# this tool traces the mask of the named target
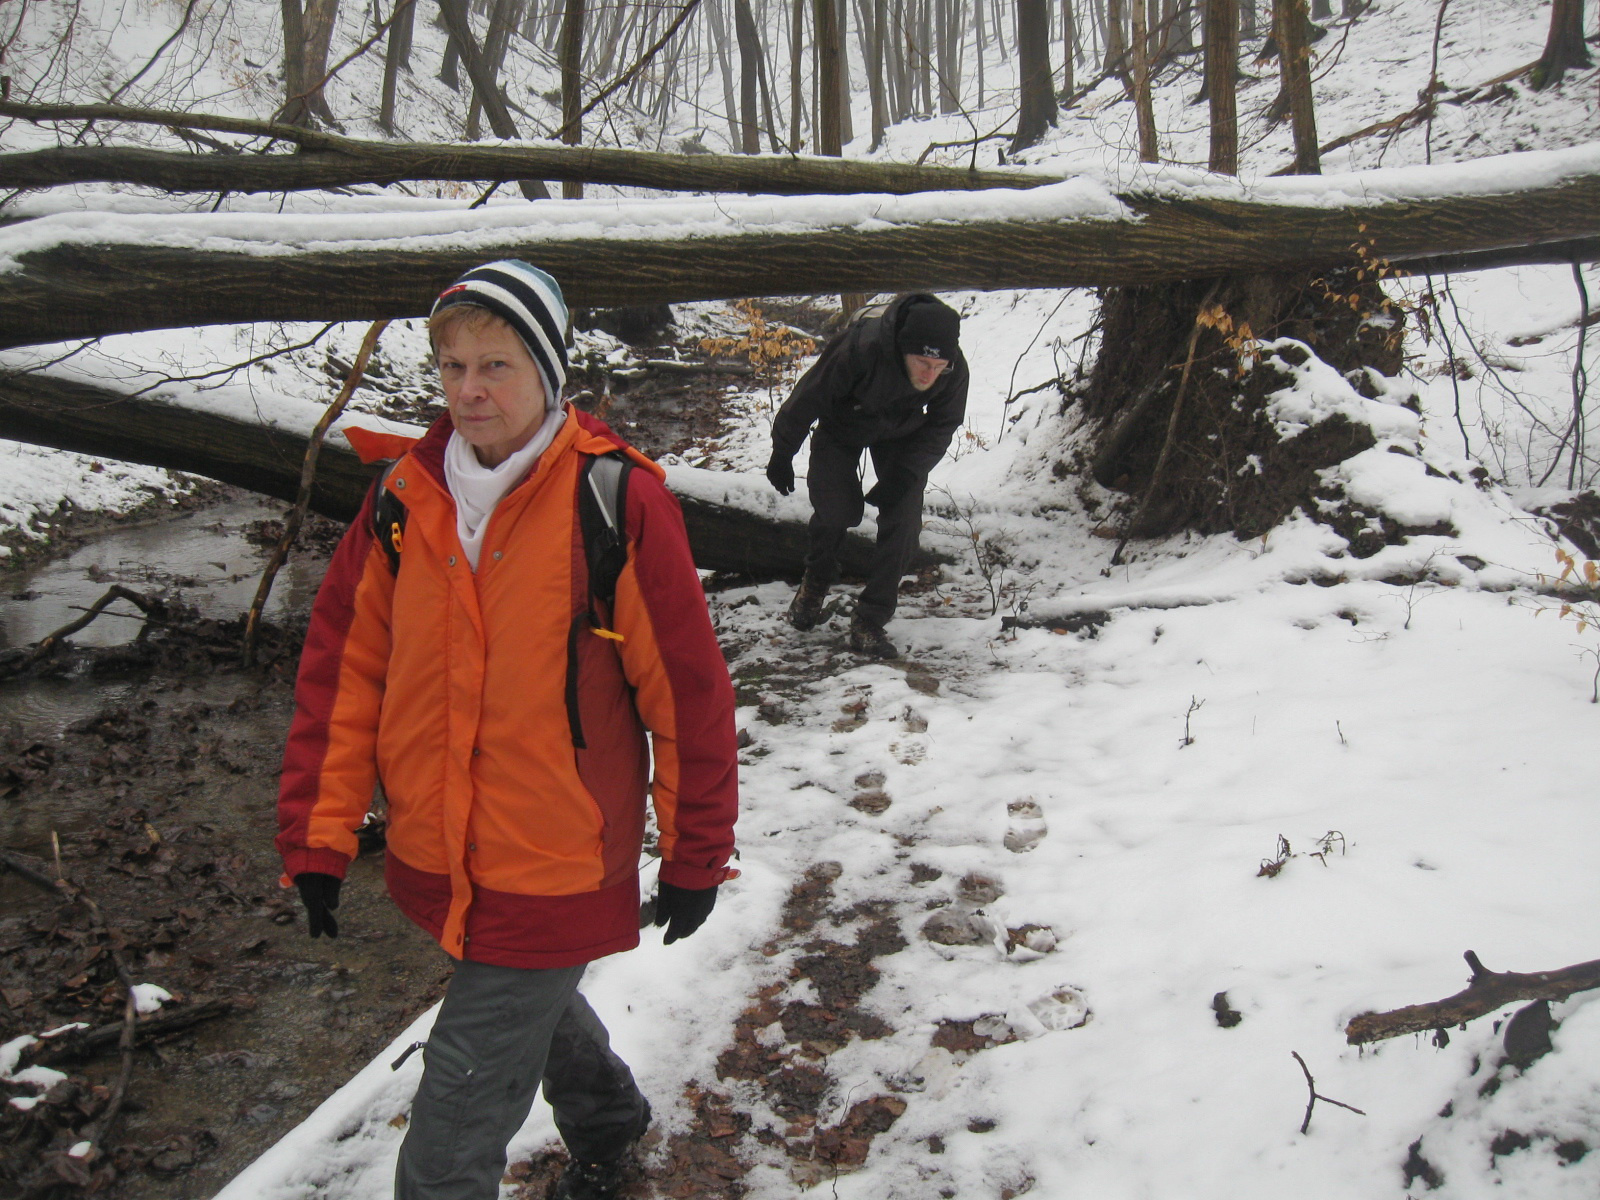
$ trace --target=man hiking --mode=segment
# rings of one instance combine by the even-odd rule
[[[395,1200],[496,1200],[510,1139],[522,1125],[541,1086],[572,1158],[553,1193],[560,1200],[614,1200],[630,1148],[650,1124],[651,1108],[578,988],[586,963],[639,944],[639,867],[647,793],[654,805],[661,863],[655,914],[669,944],[693,933],[710,914],[732,850],[737,788],[733,692],[689,548],[679,505],[662,483],[663,472],[597,420],[564,404],[566,308],[557,281],[529,264],[508,259],[471,270],[439,296],[428,325],[448,409],[419,440],[347,430],[353,444],[399,460],[380,477],[334,555],[310,617],[281,779],[277,847],[307,909],[311,936],[337,936],[339,891],[378,780],[388,798],[385,879],[394,902],[457,962],[425,1047],[424,1068],[397,1163]]]
[[[858,597],[848,633],[852,650],[879,659],[899,656],[885,629],[896,608],[899,585],[917,548],[925,484],[964,418],[970,372],[959,348],[960,315],[932,295],[916,293],[865,309],[826,344],[815,364],[802,376],[774,420],[767,478],[782,495],[796,487],[792,461],[809,431],[812,443],[806,484],[813,511],[803,578],[787,613],[794,628],[808,631],[823,620],[823,605],[838,570],[838,552],[847,530],[861,523],[865,503],[877,507],[877,544],[868,578]],[[863,495],[860,466],[863,448],[870,452],[877,483]]]

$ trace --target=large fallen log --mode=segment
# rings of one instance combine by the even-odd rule
[[[1600,246],[1600,149],[1598,145],[1440,166],[1243,182],[1186,170],[1155,168],[1118,193],[1087,177],[1027,191],[877,196],[606,201],[378,215],[160,214],[59,214],[0,228],[0,293],[0,345],[9,346],[174,326],[270,320],[370,320],[423,314],[442,283],[487,258],[513,256],[534,260],[557,275],[575,307],[788,294],[1151,284],[1240,272],[1313,271],[1365,259],[1397,262],[1564,243],[1563,252],[1591,254]]]
[[[1579,991],[1600,988],[1600,959],[1546,972],[1523,973],[1487,971],[1473,951],[1466,952],[1464,956],[1472,972],[1467,989],[1440,1001],[1409,1006],[1383,1013],[1363,1013],[1349,1020],[1346,1029],[1348,1045],[1360,1045],[1403,1035],[1448,1028],[1512,1005],[1538,1000],[1559,1001]]]
[[[178,191],[256,193],[423,180],[482,182],[533,179],[597,183],[685,191],[780,194],[911,193],[948,190],[1027,189],[1058,181],[1061,176],[1020,170],[977,170],[796,155],[675,154],[589,147],[387,142],[358,139],[273,123],[133,109],[107,105],[79,106],[0,103],[0,115],[39,121],[125,120],[271,137],[301,144],[299,152],[278,154],[224,153],[200,154],[116,146],[65,146],[0,154],[0,177],[7,187],[31,188],[95,182],[136,184]]]
[[[106,386],[35,372],[0,372],[0,438],[54,447],[114,460],[147,464],[196,474],[292,502],[296,497],[307,439],[304,434],[122,392]],[[703,569],[764,578],[800,576],[806,545],[806,526],[801,520],[777,520],[734,505],[717,503],[702,496],[680,495],[695,561]],[[349,521],[357,512],[374,473],[341,440],[323,445],[311,494],[310,509],[335,520]],[[852,533],[840,555],[845,573],[864,576],[871,557],[869,540]],[[920,562],[947,561],[924,550]]]

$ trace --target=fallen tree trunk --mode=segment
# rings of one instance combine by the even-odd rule
[[[1398,1036],[1448,1028],[1488,1014],[1512,1004],[1541,1000],[1552,1001],[1565,999],[1576,992],[1600,988],[1600,959],[1548,972],[1528,973],[1496,972],[1486,970],[1473,951],[1464,954],[1472,973],[1467,989],[1441,1001],[1409,1006],[1388,1012],[1360,1014],[1349,1021],[1346,1029],[1348,1045],[1360,1045]]]
[[[292,154],[195,154],[130,147],[72,146],[0,154],[0,176],[8,187],[34,188],[96,182],[135,184],[175,191],[257,193],[416,181],[496,182],[531,178],[685,191],[780,194],[910,193],[994,189],[1028,189],[1059,181],[1061,177],[1015,170],[973,170],[794,156],[690,155],[587,147],[503,146],[476,144],[378,142],[322,135],[315,144]],[[0,105],[0,115],[21,115],[34,106]]]
[[[0,279],[0,345],[9,346],[173,326],[272,320],[368,320],[423,314],[442,282],[493,256],[533,259],[561,279],[570,304],[583,307],[793,294],[1149,284],[1208,278],[1236,272],[1313,271],[1354,262],[1353,244],[1392,262],[1435,259],[1490,251],[1503,263],[1512,250],[1563,243],[1563,252],[1591,257],[1600,251],[1600,151],[1582,147],[1439,167],[1245,184],[1152,172],[1143,191],[1118,194],[1085,179],[1030,192],[988,192],[979,220],[970,195],[649,201],[371,217],[186,214],[45,217],[0,229],[0,261],[18,264]]]
[[[196,474],[291,502],[296,498],[307,442],[306,435],[146,398],[136,398],[107,387],[38,373],[0,373],[0,437],[122,461],[140,463]],[[766,578],[800,576],[806,548],[805,523],[777,520],[733,506],[684,495],[681,499],[696,564],[703,569]],[[309,507],[324,516],[347,522],[357,513],[375,472],[343,444],[331,442],[322,446]],[[865,575],[872,554],[869,539],[852,533],[840,555],[846,575]],[[919,562],[948,561],[924,550]]]

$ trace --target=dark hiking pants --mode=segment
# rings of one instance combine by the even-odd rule
[[[861,450],[835,441],[819,427],[812,432],[807,484],[813,511],[809,524],[809,545],[804,567],[808,578],[825,587],[834,583],[838,572],[838,554],[847,530],[860,524],[865,510],[860,472]],[[919,483],[877,514],[877,543],[866,582],[858,598],[856,610],[862,619],[882,627],[895,613],[900,581],[909,568],[916,551],[921,527],[923,485]],[[900,448],[891,442],[868,447],[878,478],[893,478],[899,471]]]
[[[395,1200],[495,1200],[506,1165],[506,1147],[527,1117],[541,1082],[559,1131],[573,1157],[585,1161],[598,1161],[619,1156],[641,1131],[646,1106],[627,1065],[610,1050],[607,1031],[577,989],[584,967],[536,970],[463,962],[458,963],[424,1051],[425,1066],[397,1163]]]

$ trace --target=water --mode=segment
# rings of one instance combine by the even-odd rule
[[[183,513],[105,530],[70,554],[7,579],[0,594],[0,649],[28,646],[79,617],[115,583],[145,594],[163,592],[197,608],[202,615],[225,619],[248,611],[269,552],[247,540],[244,533],[251,522],[281,518],[283,505],[263,498],[245,497],[194,513]],[[0,722],[19,721],[30,736],[48,737],[106,705],[126,699],[137,685],[112,680],[58,679],[0,684]],[[321,556],[298,552],[278,572],[265,614],[269,618],[308,609],[327,564]],[[144,625],[134,604],[119,599],[70,639],[81,646],[114,646],[133,640]]]

